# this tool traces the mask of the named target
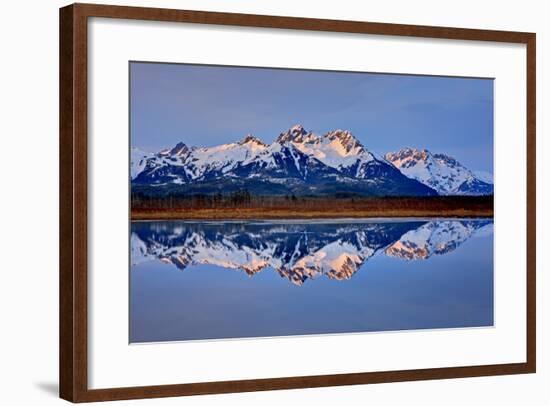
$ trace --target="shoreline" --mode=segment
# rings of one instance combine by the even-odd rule
[[[130,221],[171,220],[217,220],[221,221],[232,220],[269,220],[296,219],[307,220],[349,218],[416,218],[420,217],[447,218],[494,218],[493,209],[461,209],[425,210],[418,209],[400,210],[352,210],[346,209],[338,211],[300,210],[284,210],[262,209],[252,208],[254,209],[212,209],[190,210],[131,210]]]

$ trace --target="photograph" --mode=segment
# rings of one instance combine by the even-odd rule
[[[426,329],[488,327],[493,326],[493,79],[473,78],[142,62],[129,62],[130,132],[129,159],[130,197],[130,343],[138,343],[356,333]]]
[[[544,2],[457,2],[454,8],[439,1],[336,2],[220,0],[131,1],[78,3],[32,0],[3,3],[3,117],[4,219],[2,299],[4,406],[59,406],[63,404],[225,406],[358,405],[465,406],[469,404],[546,406],[550,397],[550,351],[541,350],[541,334],[550,336],[550,277],[545,278],[543,263],[549,264],[550,215],[542,216],[550,200],[550,143],[541,139],[550,132],[550,120],[541,119],[541,97],[550,101],[550,80],[539,80],[550,67],[550,26]]]

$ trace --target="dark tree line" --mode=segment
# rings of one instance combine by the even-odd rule
[[[172,194],[164,196],[155,196],[139,193],[132,193],[131,199],[132,209],[143,210],[188,210],[242,208],[293,210],[332,210],[336,209],[347,210],[420,210],[424,209],[433,210],[441,210],[461,208],[470,209],[485,209],[493,207],[493,196],[444,196],[422,197],[367,197],[343,195],[319,196],[298,196],[291,194],[276,196],[252,195],[248,189],[243,189],[226,193],[219,192],[212,194],[196,194],[183,196]]]
[[[138,193],[132,194],[131,199],[132,208],[143,209],[170,209],[191,208],[195,209],[225,207],[247,207],[251,205],[253,198],[251,194],[247,189],[243,189],[224,194],[220,192],[213,194],[195,194],[188,196],[169,195],[167,196],[155,196]]]

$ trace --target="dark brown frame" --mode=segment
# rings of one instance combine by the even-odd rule
[[[225,13],[85,4],[73,4],[60,9],[60,242],[60,366],[60,397],[73,402],[83,402],[284,389],[437,379],[530,373],[536,372],[536,212],[535,158],[536,100],[536,37],[534,33],[422,26]],[[273,28],[464,40],[501,42],[527,44],[527,90],[526,104],[527,118],[527,214],[527,260],[526,264],[527,294],[526,362],[522,363],[391,371],[228,381],[101,389],[89,389],[87,382],[87,313],[87,122],[87,23],[89,17],[95,17]]]

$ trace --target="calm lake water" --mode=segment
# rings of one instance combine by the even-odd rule
[[[130,314],[130,343],[191,340],[420,329],[493,326],[493,221],[485,219],[450,220],[446,219],[425,219],[359,220],[312,221],[186,222],[181,221],[135,222],[131,225]]]

